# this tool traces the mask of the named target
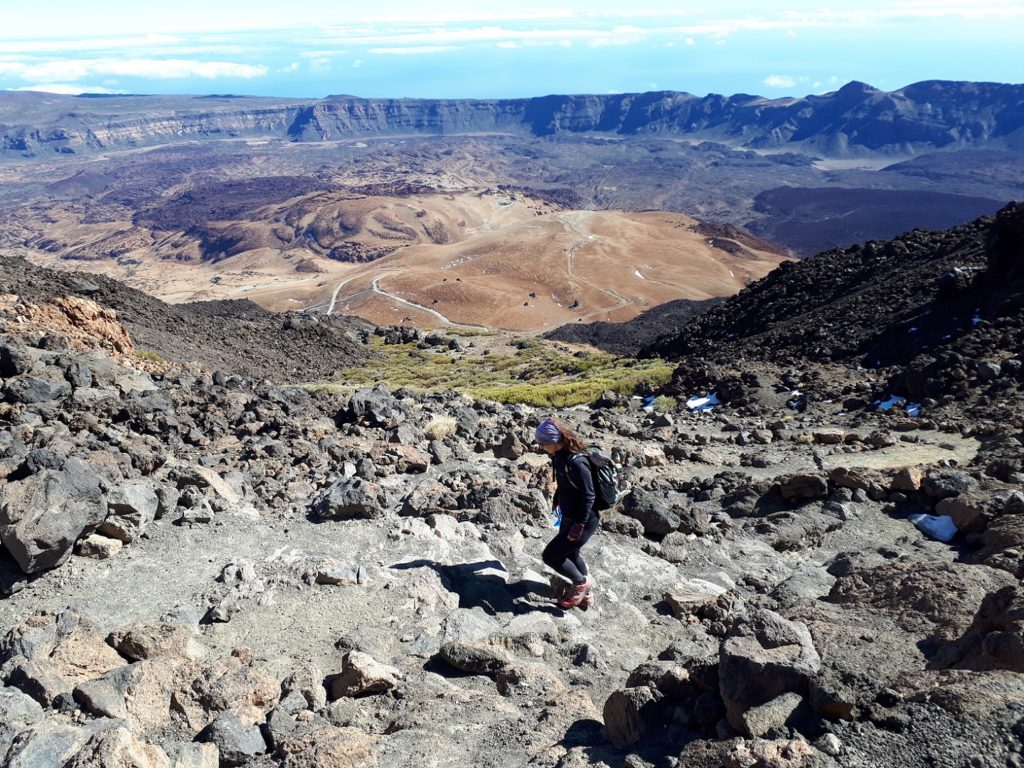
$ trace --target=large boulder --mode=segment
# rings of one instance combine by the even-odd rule
[[[662,495],[646,489],[637,487],[633,489],[622,499],[621,508],[622,513],[639,521],[643,526],[645,534],[659,539],[680,528],[681,520]]]
[[[357,477],[339,479],[329,486],[320,498],[314,502],[312,509],[315,514],[324,519],[370,519],[380,517],[386,512],[386,495],[381,487]]]
[[[332,699],[387,692],[394,688],[401,680],[402,674],[398,669],[377,661],[367,654],[357,651],[351,651],[344,656],[342,673],[334,679],[331,688]]]
[[[458,609],[450,614],[446,622],[439,655],[442,660],[459,670],[475,674],[495,676],[510,664],[512,659],[504,644],[501,627],[497,621],[480,610],[470,609]]]
[[[182,671],[181,666],[167,659],[157,659],[136,663],[110,671],[99,678],[82,683],[74,689],[74,698],[85,710],[97,716],[126,720],[136,731],[168,727],[171,723],[171,702],[177,686],[177,679]]]
[[[200,742],[214,744],[218,749],[221,768],[236,768],[267,752],[267,746],[259,727],[254,724],[243,724],[234,713],[229,711],[222,713],[195,738]]]
[[[44,470],[21,480],[6,483],[0,490],[0,541],[25,573],[32,574],[61,565],[70,555],[77,540],[93,532],[105,520],[107,508],[99,472],[81,459],[69,458],[59,470]]]
[[[607,700],[604,707],[603,716],[609,739],[616,747],[623,749],[634,745],[645,739],[654,729],[657,705],[662,696],[656,691],[646,685],[618,690],[612,693]]]
[[[124,483],[109,492],[107,497],[108,517],[100,526],[98,532],[103,535],[127,543],[131,543],[138,539],[146,530],[149,524],[155,519],[159,505],[159,499],[152,484],[144,479]]]
[[[59,614],[43,612],[32,615],[13,627],[0,641],[0,664],[10,662],[9,682],[24,691],[45,706],[50,706],[61,694],[69,694],[77,684],[100,677],[110,671],[123,667],[125,663],[115,650],[105,643],[103,636],[88,618],[69,609]]]
[[[91,738],[110,729],[110,721],[98,721],[83,728],[53,720],[45,720],[18,735],[4,756],[4,765],[8,768],[50,768],[54,766],[63,767],[76,756]],[[99,768],[95,764],[89,768]]]
[[[0,756],[6,755],[19,735],[43,719],[43,709],[34,699],[19,690],[0,686]]]
[[[405,420],[405,411],[401,405],[384,385],[379,385],[371,389],[362,389],[353,394],[346,409],[339,416],[339,421],[346,423],[364,423],[372,426],[383,427],[390,427],[395,426]]]
[[[1024,514],[1005,514],[990,523],[982,535],[983,549],[975,555],[982,562],[991,567],[1001,569],[1014,575],[1019,579],[1024,577]]]
[[[70,395],[72,391],[71,385],[62,379],[55,379],[33,376],[21,376],[9,381],[5,389],[6,398],[10,401],[30,405],[34,405],[62,400]]]
[[[937,664],[971,670],[986,670],[1003,669],[1024,674],[1024,588],[1020,584],[1005,587],[986,596],[981,605],[975,618],[962,637],[941,650],[936,660]]]
[[[339,728],[328,724],[322,724],[291,738],[284,740],[278,748],[277,753],[281,760],[281,768],[359,768],[377,763],[376,754],[376,744],[377,738],[358,728],[348,727]]]
[[[34,367],[35,361],[27,346],[17,338],[3,337],[0,340],[0,377],[8,378],[27,373]]]
[[[828,495],[828,483],[826,478],[822,475],[810,473],[791,475],[781,484],[780,491],[782,498],[788,501],[804,501],[823,498]]]
[[[808,692],[809,683],[822,664],[806,625],[788,620],[770,610],[756,609],[737,619],[721,647],[719,670],[719,687],[730,725],[737,730],[750,735],[743,715],[749,709],[765,704],[786,693],[793,692],[803,695]]]
[[[955,496],[942,499],[935,505],[935,515],[949,515],[960,531],[969,532],[981,532],[985,530],[992,519],[1000,514],[1006,505],[1006,493],[983,491],[968,491]]]
[[[86,743],[73,759],[65,764],[63,768],[174,768],[166,753],[161,748],[141,741],[124,727],[118,727],[95,736]]]
[[[196,733],[214,721],[221,712],[231,711],[246,725],[263,722],[268,712],[276,705],[280,696],[280,687],[278,682],[266,672],[235,656],[217,658],[203,665],[195,675],[179,676],[180,685],[174,694],[176,709],[184,720]]]
[[[112,632],[107,638],[107,642],[123,656],[131,661],[140,661],[162,657],[179,660],[194,659],[198,654],[193,630],[185,624],[166,622],[138,624]]]

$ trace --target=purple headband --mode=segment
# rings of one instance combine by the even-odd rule
[[[555,445],[563,441],[563,435],[553,421],[549,418],[540,423],[535,430],[535,442],[541,445]]]

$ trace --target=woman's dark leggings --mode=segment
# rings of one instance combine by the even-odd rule
[[[545,548],[542,556],[544,563],[560,574],[571,580],[575,584],[579,585],[586,582],[588,574],[588,568],[581,555],[581,548],[585,545],[598,529],[600,522],[600,517],[596,513],[591,515],[582,535],[578,541],[569,541],[568,537],[573,525],[570,520],[564,520],[556,535]]]

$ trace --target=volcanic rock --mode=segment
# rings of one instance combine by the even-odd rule
[[[809,683],[820,667],[821,661],[805,624],[789,621],[768,610],[754,610],[737,620],[722,646],[719,677],[721,695],[726,707],[729,724],[740,731],[747,731],[743,716],[751,708],[765,704],[785,693],[805,694],[809,689]]]
[[[6,483],[0,491],[0,539],[25,573],[30,574],[58,566],[68,558],[76,541],[96,528],[106,518],[107,510],[98,472],[81,459],[71,458],[66,461],[60,470],[45,470],[20,481]]]

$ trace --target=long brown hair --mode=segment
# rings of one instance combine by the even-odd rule
[[[573,453],[583,453],[587,451],[587,443],[566,425],[559,420],[552,418],[551,420],[563,436],[563,449]]]

